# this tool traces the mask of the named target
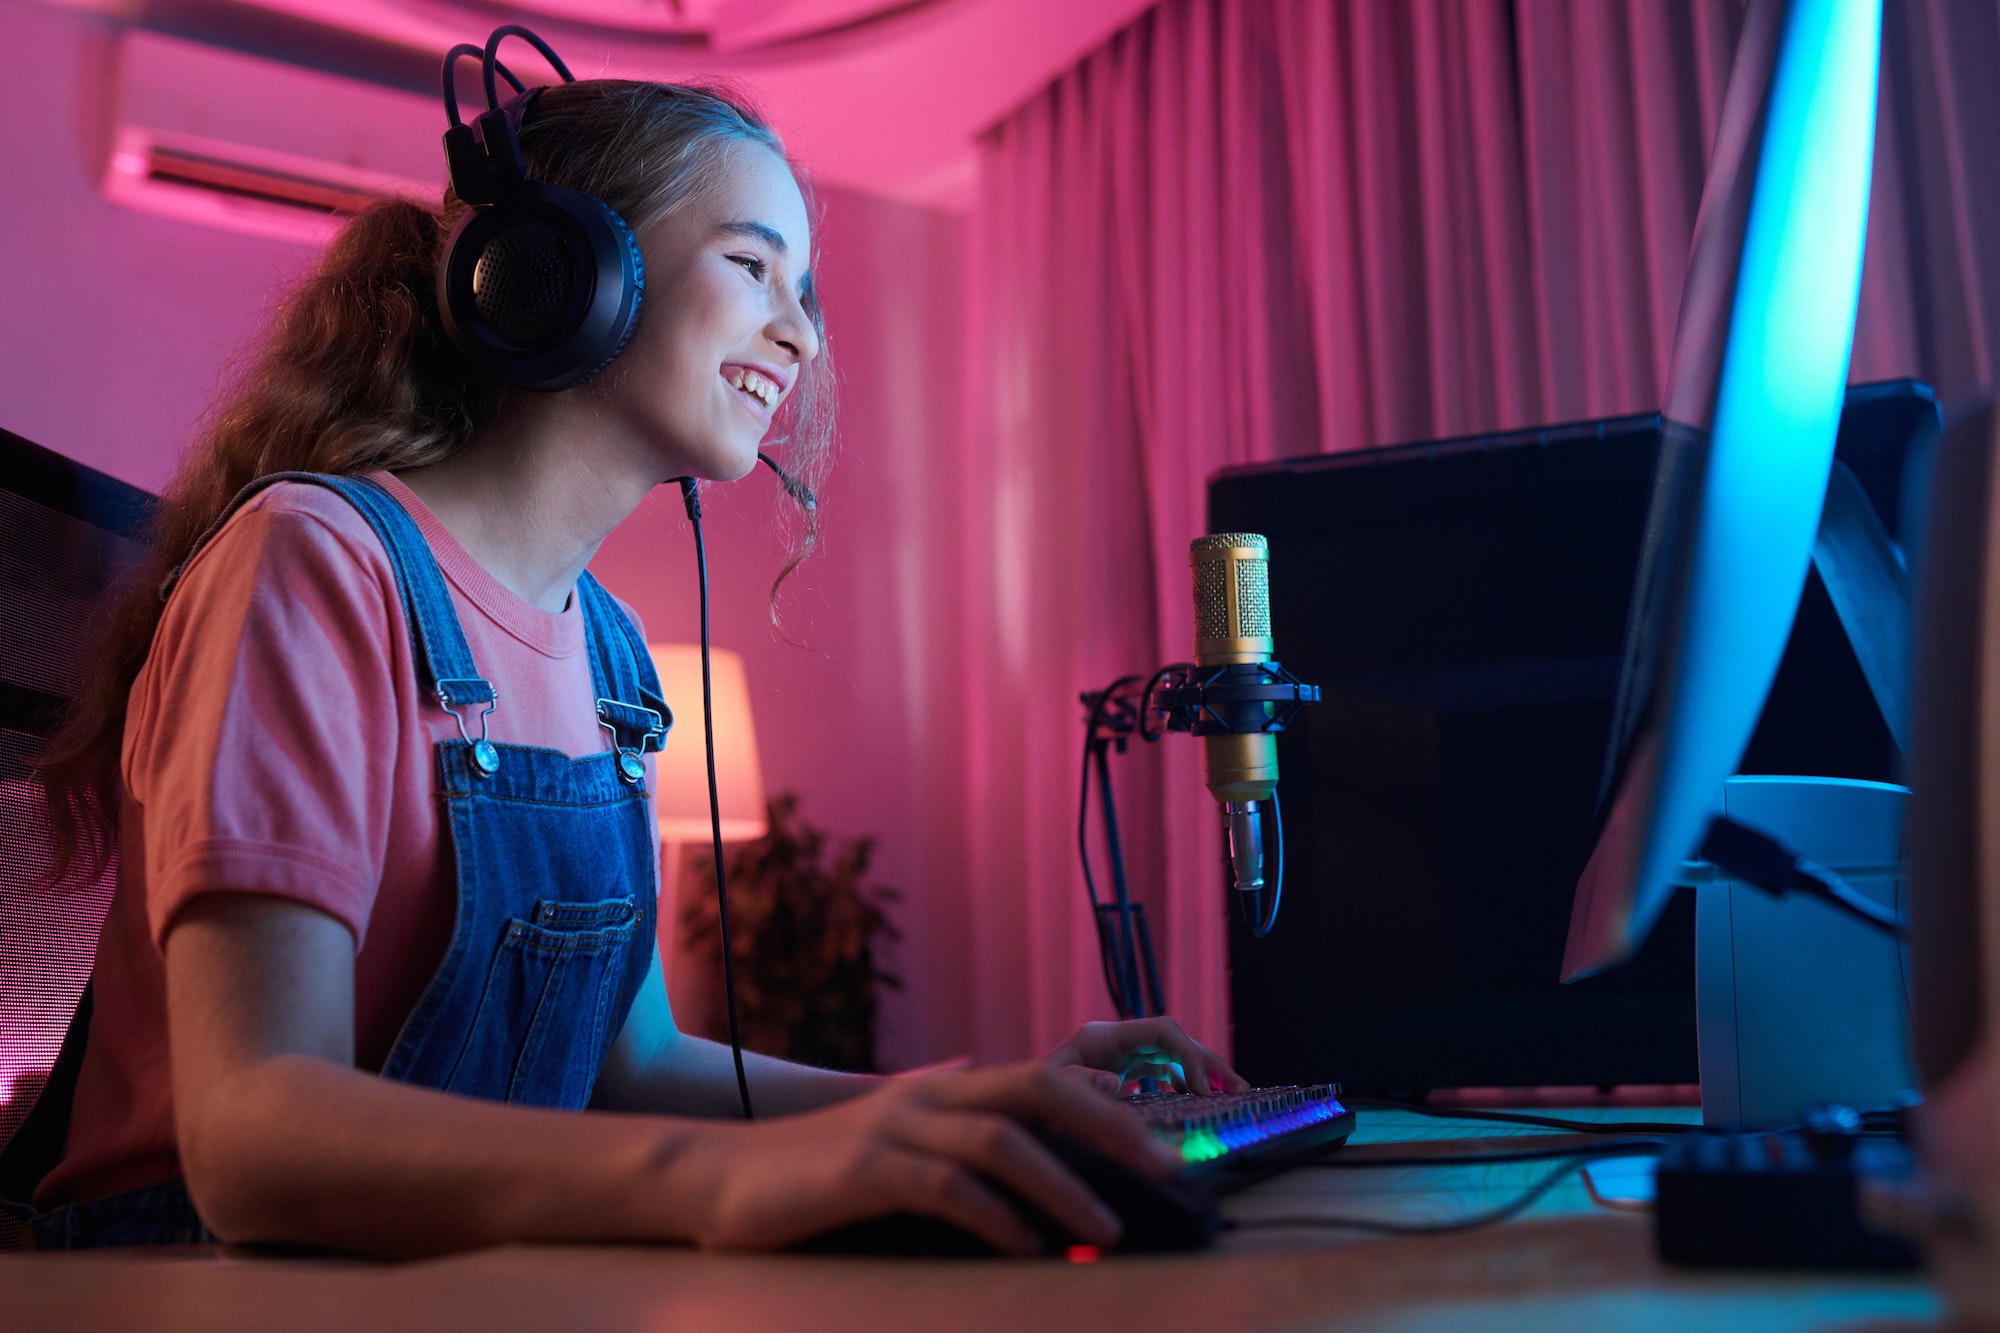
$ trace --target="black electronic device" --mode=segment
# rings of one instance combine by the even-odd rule
[[[623,217],[596,196],[533,179],[526,170],[518,135],[541,89],[523,90],[503,105],[498,99],[496,73],[522,88],[496,59],[498,46],[509,35],[533,44],[566,83],[574,77],[546,42],[519,24],[495,28],[483,49],[466,44],[453,47],[443,59],[442,92],[449,125],[444,137],[453,190],[469,207],[445,243],[437,274],[437,300],[447,333],[458,350],[479,369],[508,384],[537,391],[560,391],[585,383],[612,362],[635,332],[644,304],[645,272],[638,240]],[[486,109],[470,126],[460,120],[454,77],[456,62],[466,56],[480,57]]]
[[[1907,1146],[1895,1137],[1858,1134],[1853,1124],[1809,1123],[1804,1129],[1744,1135],[1688,1135],[1668,1141],[1655,1173],[1656,1244],[1662,1260],[1693,1266],[1913,1269],[1919,1265],[1917,1253],[1908,1240],[1873,1230],[1864,1223],[1859,1202],[1860,1184],[1900,1181],[1912,1175],[1913,1159]]]
[[[1229,934],[1236,1066],[1256,1083],[1305,1082],[1334,1070],[1351,1089],[1696,1083],[1692,895],[1673,901],[1644,947],[1621,969],[1564,987],[1557,982],[1577,875],[1589,855],[1631,593],[1660,445],[1660,418],[1651,414],[1228,469],[1209,483],[1209,527],[1260,531],[1270,541],[1272,618],[1285,626],[1285,666],[1321,687],[1322,702],[1277,739],[1286,785],[1287,928],[1259,941],[1239,922]],[[1744,760],[1745,770],[1896,780],[1900,761],[1829,597],[1811,575],[1771,696]],[[1908,541],[1917,506],[1905,502],[1906,455],[1934,439],[1938,407],[1926,385],[1900,381],[1849,388],[1836,450],[1896,538]]]
[[[1181,1252],[1209,1246],[1221,1223],[1214,1195],[1201,1184],[1174,1175],[1160,1180],[1138,1173],[1095,1150],[1061,1137],[1043,1136],[1042,1142],[1120,1219],[1124,1229],[1113,1249],[1123,1252]],[[940,1218],[903,1212],[844,1226],[804,1242],[799,1248],[810,1252],[879,1254],[940,1257],[994,1255],[994,1249],[977,1235]],[[1062,1255],[1078,1244],[1078,1238],[1010,1190],[994,1187],[1040,1238],[1047,1254]]]

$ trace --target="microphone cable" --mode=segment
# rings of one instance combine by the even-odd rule
[[[719,807],[719,793],[715,754],[710,656],[710,601],[698,482],[690,476],[678,479],[693,534],[697,560],[704,731],[712,839],[712,850],[727,1014],[731,1051],[744,1120],[754,1119],[743,1058],[736,995]]]
[[[1606,1135],[1673,1135],[1702,1133],[1703,1126],[1695,1122],[1600,1121],[1558,1117],[1525,1112],[1468,1107],[1444,1106],[1393,1098],[1365,1096],[1342,1096],[1343,1104],[1355,1109],[1389,1110],[1438,1119],[1524,1126],[1577,1134]]]

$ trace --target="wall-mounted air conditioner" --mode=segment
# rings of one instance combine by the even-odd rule
[[[380,198],[402,197],[436,208],[445,180],[442,148],[443,114],[437,100],[150,32],[132,31],[123,40],[115,138],[101,188],[116,204],[178,220],[313,245],[324,243],[354,211]]]

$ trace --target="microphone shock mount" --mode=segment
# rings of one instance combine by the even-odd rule
[[[1320,689],[1297,678],[1275,660],[1203,666],[1183,662],[1166,665],[1148,677],[1124,676],[1103,689],[1079,695],[1086,712],[1077,834],[1079,855],[1098,937],[1106,982],[1120,1018],[1163,1013],[1159,982],[1144,906],[1130,897],[1107,757],[1124,753],[1133,737],[1150,744],[1171,730],[1204,738],[1241,737],[1247,748],[1270,743],[1261,739],[1284,731],[1304,709],[1320,702]],[[1282,890],[1283,838],[1275,790],[1250,789],[1225,803],[1237,910],[1254,937],[1264,938],[1275,925]],[[1093,784],[1098,792],[1113,892],[1108,902],[1099,900],[1088,840],[1090,795]],[[1266,908],[1266,880],[1250,866],[1261,865],[1267,842],[1273,850]],[[1211,769],[1217,747],[1211,742]]]

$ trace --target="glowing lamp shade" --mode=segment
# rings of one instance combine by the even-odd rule
[[[698,645],[652,644],[648,647],[660,678],[662,692],[674,715],[674,725],[658,761],[656,804],[659,833],[662,843],[708,843],[711,831],[703,726],[701,657]],[[722,838],[727,842],[754,840],[767,832],[766,806],[745,671],[740,655],[726,650],[711,651],[717,785]]]

